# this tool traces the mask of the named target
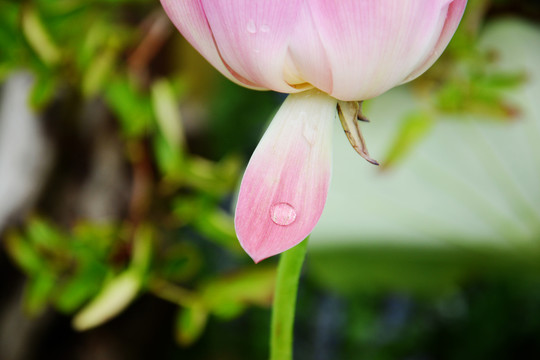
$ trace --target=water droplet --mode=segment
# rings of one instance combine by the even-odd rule
[[[271,220],[276,224],[282,226],[287,226],[291,224],[295,221],[297,215],[295,210],[293,206],[288,203],[284,202],[273,204],[270,210]]]
[[[308,120],[310,119],[304,119],[303,125],[303,129],[302,134],[305,140],[312,146],[315,142],[317,134],[317,128],[313,126],[313,124]]]
[[[270,27],[267,25],[263,25],[260,27],[260,31],[264,33],[268,33],[270,31]]]
[[[254,21],[250,19],[247,25],[247,30],[249,33],[254,34],[257,32],[257,29]]]

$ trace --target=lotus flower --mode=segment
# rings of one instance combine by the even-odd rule
[[[253,89],[267,89],[291,94],[285,101],[268,128],[251,158],[242,180],[235,216],[235,227],[240,243],[255,262],[287,250],[302,241],[312,230],[321,216],[326,199],[331,175],[331,142],[332,126],[338,116],[349,140],[357,152],[372,163],[377,163],[368,154],[357,120],[365,120],[360,110],[361,101],[371,98],[419,76],[433,64],[447,45],[456,29],[464,11],[466,0],[161,0],[167,14],[186,39],[221,73],[238,84]]]

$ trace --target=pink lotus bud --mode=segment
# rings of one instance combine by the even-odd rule
[[[360,154],[370,160],[355,118],[361,115],[358,108],[346,103],[369,99],[420,75],[432,65],[447,45],[456,29],[465,8],[465,0],[161,0],[168,15],[187,40],[214,66],[229,79],[243,86],[289,93],[299,93],[288,98],[268,129],[250,161],[242,182],[235,218],[237,234],[244,248],[256,262],[285,250],[301,242],[312,230],[322,213],[330,179],[330,132],[339,100],[340,116],[351,143]]]

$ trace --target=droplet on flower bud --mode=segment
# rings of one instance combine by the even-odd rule
[[[247,30],[249,33],[254,34],[257,32],[257,29],[254,21],[250,19],[247,25]]]

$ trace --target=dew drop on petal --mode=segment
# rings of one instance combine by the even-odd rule
[[[315,142],[317,133],[317,129],[309,119],[302,115],[301,119],[303,123],[302,135],[309,145],[313,145]]]
[[[268,33],[270,31],[270,27],[267,25],[263,25],[260,27],[260,31],[264,33]]]
[[[247,30],[249,33],[254,34],[257,32],[257,29],[254,21],[250,19],[247,25]]]
[[[276,224],[282,226],[287,226],[291,224],[295,221],[297,215],[295,210],[293,206],[288,203],[284,202],[279,202],[281,203],[276,203],[271,207],[270,212],[271,220]]]

